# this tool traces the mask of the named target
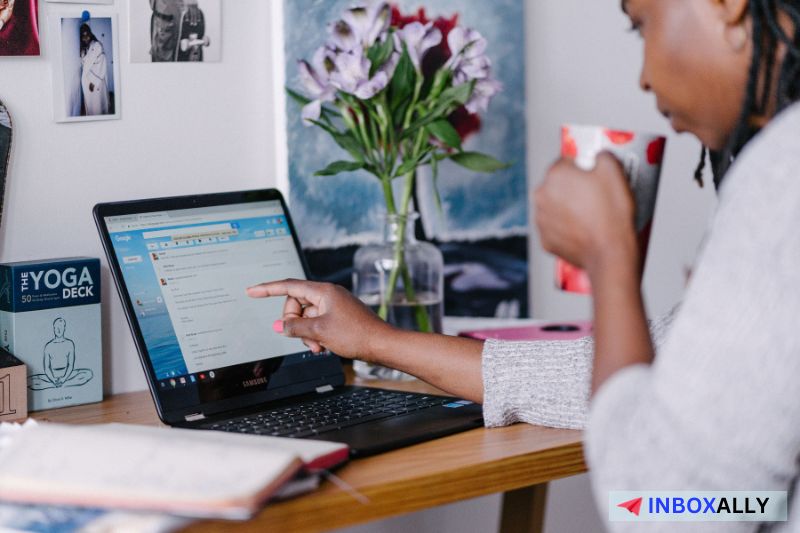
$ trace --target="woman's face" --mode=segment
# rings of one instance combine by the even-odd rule
[[[644,41],[644,59],[640,81],[642,88],[655,94],[659,110],[669,119],[674,130],[690,132],[699,138],[703,144],[713,150],[722,149],[734,130],[739,119],[745,95],[752,49],[749,33],[745,34],[740,22],[728,20],[733,17],[731,3],[724,0],[623,0],[623,7]],[[746,6],[746,2],[737,2],[742,6]]]

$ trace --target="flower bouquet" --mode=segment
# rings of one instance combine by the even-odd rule
[[[315,51],[310,61],[299,60],[299,78],[304,91],[286,90],[301,105],[304,124],[324,129],[350,158],[334,161],[314,175],[328,176],[362,169],[376,177],[383,190],[388,216],[408,221],[418,168],[430,166],[437,205],[442,206],[435,186],[440,162],[448,159],[473,171],[492,172],[508,166],[488,155],[463,150],[463,139],[480,126],[479,112],[486,111],[490,100],[502,87],[491,75],[491,62],[486,53],[487,42],[477,31],[458,25],[457,18],[428,20],[422,8],[413,16],[403,16],[395,6],[380,1],[355,4],[329,25],[327,42]],[[391,239],[394,257],[376,311],[385,320],[400,285],[408,302],[415,302],[415,296],[405,258],[407,238],[405,223],[393,225],[397,235]],[[427,332],[434,329],[424,305],[417,305],[415,313],[416,329]],[[396,199],[393,184],[397,180],[402,180],[401,194]]]

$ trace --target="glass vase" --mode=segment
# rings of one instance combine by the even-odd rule
[[[399,328],[425,332],[441,333],[443,309],[443,258],[439,249],[433,244],[416,240],[414,228],[418,214],[412,213],[407,216],[397,215],[387,215],[384,230],[383,241],[378,244],[362,246],[354,256],[353,293],[389,323]],[[397,370],[360,361],[354,361],[354,370],[357,376],[369,379],[400,380],[415,379],[409,375]]]

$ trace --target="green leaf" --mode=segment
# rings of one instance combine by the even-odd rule
[[[444,89],[451,80],[452,76],[452,71],[448,68],[443,67],[437,70],[431,81],[425,85],[428,86],[422,91],[426,98],[438,99]]]
[[[344,172],[349,172],[362,169],[365,167],[364,162],[340,161],[335,161],[327,166],[326,168],[315,172],[314,176],[332,176]]]
[[[302,107],[310,103],[312,100],[293,90],[287,87],[286,90],[287,95],[297,104]],[[325,105],[321,105],[321,116],[336,115],[335,111]]]
[[[405,116],[407,111],[410,104],[409,100],[403,100],[392,111],[392,116],[393,124],[400,126],[404,123]]]
[[[304,106],[310,103],[312,100],[291,89],[286,86],[286,91],[289,96],[297,103],[301,106]]]
[[[352,157],[358,161],[364,161],[364,151],[361,144],[349,133],[343,132],[340,131],[330,125],[320,121],[311,120],[310,122],[327,132],[339,146],[348,152]]]
[[[413,123],[407,128],[402,131],[401,135],[401,139],[411,138],[415,135],[419,129],[425,127],[431,123],[444,117],[450,112],[450,107],[442,104],[427,112],[427,113],[423,118],[419,119]]]
[[[390,84],[390,107],[394,113],[400,106],[407,105],[407,101],[413,96],[417,73],[406,49],[404,45],[404,50],[400,60],[396,68]],[[403,122],[395,122],[399,124]]]
[[[353,158],[362,163],[364,159],[364,153],[361,145],[352,135],[346,134],[340,134],[332,136],[334,141],[342,148],[348,152]]]
[[[480,172],[489,173],[508,168],[510,164],[501,162],[494,158],[488,155],[476,152],[461,152],[451,155],[449,158],[456,163],[470,170]]]
[[[474,81],[444,90],[436,100],[436,104],[432,109],[426,112],[425,116],[412,124],[402,132],[401,138],[409,138],[416,134],[417,130],[437,120],[445,117],[451,113],[458,107],[462,105],[468,101],[474,88]]]
[[[376,43],[367,51],[367,57],[371,63],[370,73],[370,77],[374,76],[375,72],[386,63],[394,50],[394,43],[390,34],[387,39],[385,39],[383,43]]]
[[[460,105],[464,105],[470,98],[474,89],[475,80],[445,89],[438,98],[441,101],[448,101],[457,103]]]
[[[458,133],[448,120],[444,119],[439,119],[427,125],[426,128],[429,133],[449,147],[461,150],[461,139]]]
[[[432,186],[434,194],[435,203],[439,214],[443,214],[443,210],[441,198],[440,193],[438,187],[438,160],[437,154],[434,153],[431,158],[430,162],[432,173]]]
[[[400,166],[395,173],[395,177],[403,176],[411,172],[417,167],[418,163],[418,159],[411,159],[403,162]]]
[[[310,123],[315,125],[319,127],[324,130],[332,136],[336,136],[342,133],[330,125],[320,121],[316,120],[309,120]]]

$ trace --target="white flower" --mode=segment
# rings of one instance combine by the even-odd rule
[[[348,52],[339,52],[333,59],[336,68],[331,75],[331,82],[337,89],[363,100],[370,99],[386,87],[391,79],[400,57],[399,53],[393,52],[389,59],[375,72],[374,76],[370,77],[371,63],[360,46]]]
[[[467,61],[461,61],[459,69],[454,72],[454,79],[456,86],[473,80],[480,80],[489,78],[491,70],[491,61],[487,56],[483,55]]]
[[[473,29],[468,29],[458,26],[449,32],[447,40],[452,55],[445,66],[456,72],[473,62],[483,62],[487,45],[486,39],[477,31]]]
[[[336,88],[331,82],[331,74],[335,67],[333,51],[323,46],[316,50],[312,58],[311,64],[305,61],[299,61],[299,78],[312,101],[302,108],[302,117],[304,124],[309,125],[320,118],[322,103],[334,101]]]
[[[497,80],[486,78],[486,79],[477,80],[469,101],[465,105],[468,112],[473,113],[485,112],[488,108],[489,102],[493,96],[502,90],[502,84]]]
[[[488,110],[490,99],[502,90],[502,84],[491,77],[491,61],[486,54],[487,41],[478,31],[461,27],[455,27],[448,35],[448,44],[452,54],[445,66],[453,71],[453,78],[455,86],[475,80],[475,85],[469,100],[465,105],[466,109],[472,114]]]
[[[405,44],[414,67],[419,73],[421,70],[421,62],[424,55],[428,50],[440,44],[442,39],[442,35],[439,29],[435,28],[431,22],[424,25],[419,22],[412,22],[397,32],[401,41]],[[401,50],[401,46],[397,45],[395,47]]]
[[[331,41],[330,43],[335,49],[343,51],[349,51],[353,49],[359,44],[359,40],[351,26],[343,20],[340,20],[333,23],[329,26],[329,30],[331,37]]]
[[[330,25],[331,43],[337,50],[348,52],[359,46],[368,50],[373,44],[386,38],[391,19],[391,10],[389,4],[385,2],[359,2],[345,12],[340,20]]]

